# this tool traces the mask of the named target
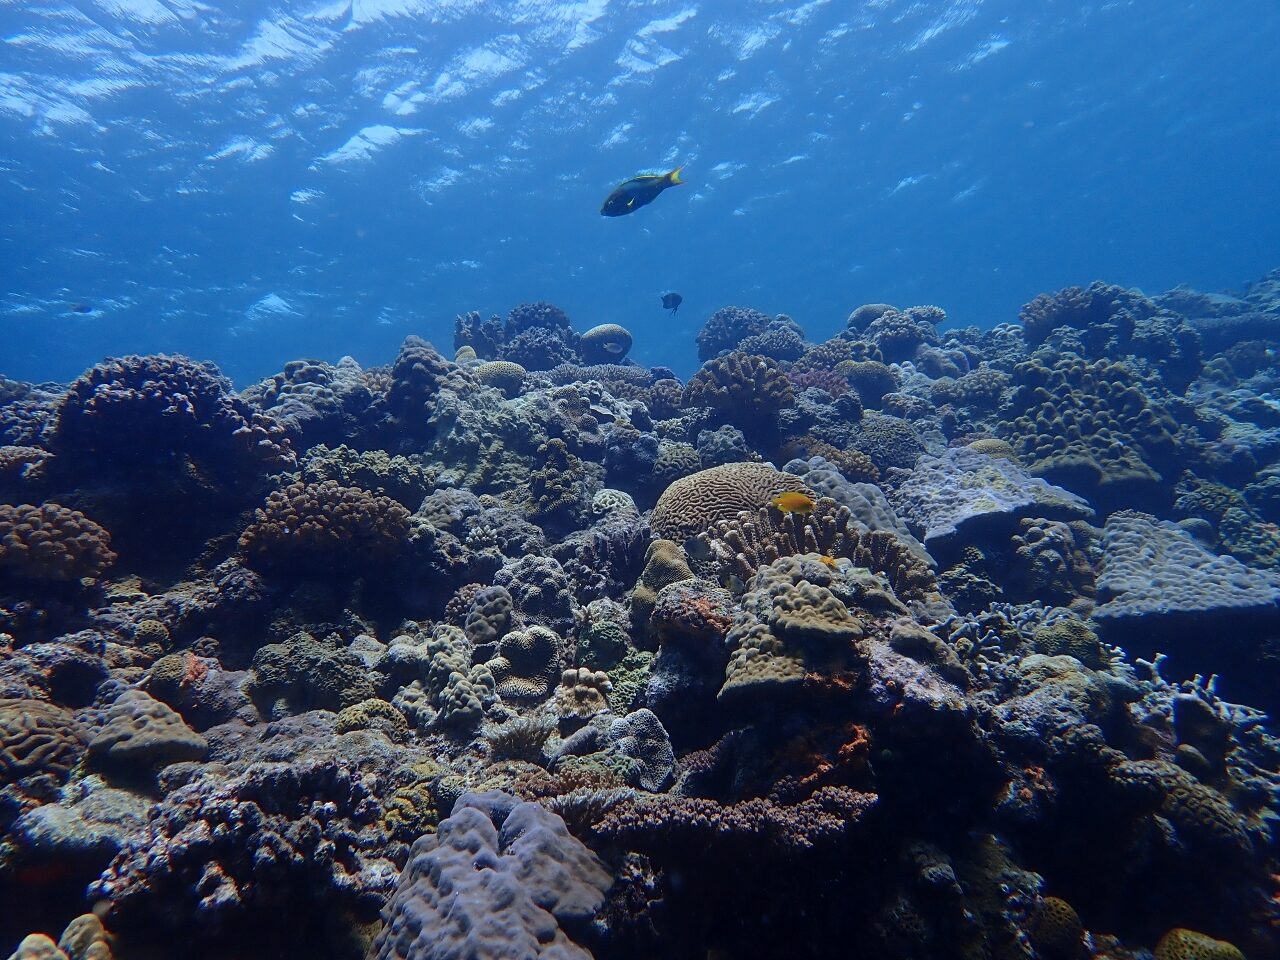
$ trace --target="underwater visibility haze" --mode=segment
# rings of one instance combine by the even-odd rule
[[[0,955],[13,959],[638,960],[871,957],[886,960],[1280,960],[1280,165],[1280,6],[1267,2],[455,0],[0,0]]]

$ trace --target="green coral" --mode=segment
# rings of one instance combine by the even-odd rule
[[[343,734],[359,730],[374,730],[382,733],[393,741],[400,741],[408,737],[409,725],[403,713],[391,704],[381,699],[371,698],[346,708],[339,712],[334,729],[336,734]]]
[[[251,674],[245,686],[246,692],[269,716],[276,717],[318,709],[337,711],[375,697],[375,692],[361,657],[341,646],[336,634],[321,640],[301,631],[283,643],[266,645],[259,649],[252,660]]]
[[[1097,670],[1106,669],[1110,662],[1106,649],[1094,631],[1083,621],[1073,617],[1065,617],[1036,629],[1032,639],[1033,646],[1037,653],[1052,656],[1066,655],[1073,657],[1091,669]]]

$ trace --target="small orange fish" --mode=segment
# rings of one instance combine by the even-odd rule
[[[819,561],[825,565],[833,569],[838,569],[839,567],[836,559],[828,555],[823,555],[819,557]]]
[[[809,514],[815,509],[815,501],[809,496],[801,492],[787,491],[774,496],[771,501],[772,506],[782,512],[787,513]]]

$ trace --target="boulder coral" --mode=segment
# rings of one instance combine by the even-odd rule
[[[0,574],[28,581],[66,581],[102,576],[116,560],[108,531],[81,512],[50,502],[40,505],[20,504],[16,505],[0,504]]]

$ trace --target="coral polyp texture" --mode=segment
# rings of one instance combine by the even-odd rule
[[[65,387],[0,379],[0,896],[0,933],[16,956],[76,960],[160,956],[415,960],[862,957],[1015,960],[1280,958],[1280,740],[1273,722],[1280,700],[1280,276],[1232,298],[1147,294],[1099,283],[1034,298],[1018,324],[956,328],[938,306],[871,304],[805,326],[840,332],[814,342],[793,318],[733,306],[698,315],[692,288],[676,322],[704,320],[686,376],[637,363],[657,348],[643,325],[577,320],[543,300],[459,317],[447,352],[412,334],[383,364],[300,359],[239,392],[211,366],[167,355],[105,361]]]
[[[78,511],[51,502],[38,506],[27,504],[9,505],[0,503],[0,574],[26,579],[62,581],[99,576],[108,570],[117,558],[110,546],[110,535],[105,529]]]

